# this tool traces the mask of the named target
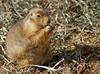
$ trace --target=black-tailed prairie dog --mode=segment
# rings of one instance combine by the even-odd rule
[[[50,46],[49,44],[49,40],[52,33],[51,27],[49,26],[47,26],[49,18],[48,17],[47,13],[41,8],[34,8],[32,9],[31,9],[28,15],[22,20],[16,24],[9,30],[6,41],[7,53],[8,57],[13,61],[16,61],[19,66],[24,66],[32,64],[42,64],[47,60],[51,58],[52,54],[52,53],[49,47]]]

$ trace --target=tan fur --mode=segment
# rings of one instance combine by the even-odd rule
[[[6,41],[7,45],[6,44],[7,48],[7,53],[10,59],[17,62],[18,65],[19,63],[19,66],[25,66],[31,64],[43,64],[46,60],[50,59],[51,55],[51,51],[49,47],[49,38],[52,32],[51,30],[50,32],[50,26],[47,26],[48,18],[47,14],[46,13],[43,9],[37,8],[33,8],[35,9],[32,9],[26,17],[26,18],[16,24],[12,27],[8,33]]]

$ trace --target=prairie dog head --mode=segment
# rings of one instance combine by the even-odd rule
[[[46,12],[41,8],[35,8],[31,9],[31,10],[28,15],[27,17],[31,20],[30,21],[34,23],[34,25],[35,25],[40,28],[42,28],[46,26],[48,22],[49,18],[48,20],[48,16]]]

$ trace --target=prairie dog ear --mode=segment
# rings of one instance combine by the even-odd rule
[[[33,16],[34,12],[35,11],[29,11],[29,15],[32,16]]]

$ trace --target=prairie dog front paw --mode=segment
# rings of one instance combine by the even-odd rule
[[[46,32],[49,32],[53,30],[53,27],[51,26],[46,26],[45,29]]]

